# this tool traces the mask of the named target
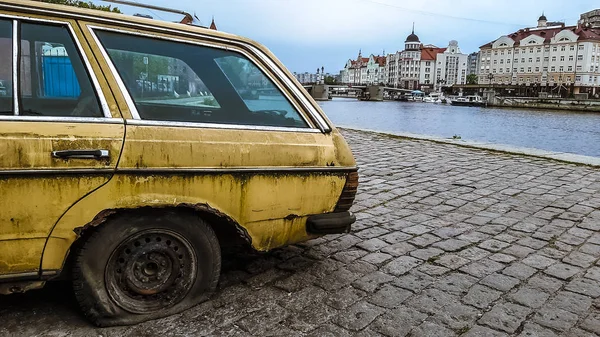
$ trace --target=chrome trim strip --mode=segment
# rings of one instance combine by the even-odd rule
[[[297,173],[324,172],[352,172],[357,170],[357,167],[329,167],[325,166],[317,167],[312,166],[310,167],[231,167],[185,168],[117,168],[116,174],[170,174],[187,173],[210,174],[225,174],[229,173],[233,174],[256,173],[254,174],[267,173],[286,173],[293,172]]]
[[[147,37],[182,43],[224,50],[237,52],[244,56],[264,74],[279,90],[282,94],[298,113],[307,125],[311,126],[311,121],[307,119],[302,112],[303,111],[286,92],[282,86],[274,78],[267,69],[253,61],[251,55],[242,49],[227,47],[196,41],[192,41],[170,37],[159,36],[154,34],[127,31],[127,30],[88,25],[88,29],[99,47],[111,70],[117,79],[117,82],[122,92],[124,93],[126,101],[130,110],[136,112],[131,114],[136,119],[141,119],[134,102],[109,57],[104,47],[100,42],[94,30],[101,30],[137,36]],[[273,68],[274,63],[269,60],[271,68],[277,72],[280,77],[282,77],[288,86],[292,83],[278,68]],[[255,48],[254,53],[258,55],[262,59],[266,58],[262,52]],[[310,107],[305,109],[312,115]],[[302,95],[299,100],[305,99]],[[297,89],[294,93],[298,94]]]
[[[257,174],[264,173],[276,173],[280,172],[285,173],[294,172],[298,173],[307,172],[352,172],[357,170],[357,167],[330,167],[325,166],[321,167],[228,167],[222,168],[218,167],[200,168],[124,168],[115,170],[111,168],[85,169],[36,169],[14,170],[0,170],[0,176],[5,175],[68,175],[79,174],[83,175],[96,174],[102,175],[109,174],[135,174],[139,175],[156,174],[188,174],[192,173],[203,174],[236,174],[253,173]]]
[[[0,14],[0,18],[10,18],[20,20],[26,20],[38,22],[50,23],[66,25],[71,33],[71,36],[79,52],[79,56],[83,61],[88,72],[88,75],[97,94],[103,114],[107,118],[112,118],[111,112],[96,75],[88,59],[87,58],[82,46],[76,35],[71,23],[66,21],[43,19],[24,16]],[[16,41],[18,37],[15,32],[13,32],[14,40]]]
[[[10,274],[0,275],[0,281],[13,280],[17,281],[25,279],[28,280],[33,278],[38,280],[39,276],[38,272],[27,272],[25,273],[20,273]]]
[[[302,92],[296,86],[293,82],[289,80],[286,74],[269,58],[261,51],[257,48],[251,45],[247,46],[252,50],[254,54],[259,56],[264,62],[268,64],[270,68],[276,72],[284,81],[290,89],[294,92],[296,97],[298,97],[303,104],[305,108],[317,122],[320,129],[324,132],[331,132],[331,127],[327,124],[323,118],[318,112],[306,98]]]
[[[12,43],[13,51],[13,62],[12,67],[13,75],[12,73],[13,85],[13,105],[14,115],[18,116],[20,111],[19,102],[18,98],[20,94],[19,89],[19,78],[18,74],[19,62],[19,43],[18,38],[19,24],[17,20],[13,20],[13,45]]]
[[[30,169],[0,170],[0,176],[5,175],[69,175],[78,174],[82,175],[97,174],[105,175],[114,173],[114,169],[110,168],[84,169],[70,169],[66,168],[64,169]]]
[[[46,122],[69,123],[91,123],[114,124],[124,124],[124,119],[120,118],[106,118],[84,117],[71,117],[49,116],[21,116],[23,115],[15,116],[0,116],[0,121],[6,121],[29,122]]]
[[[245,130],[275,131],[288,132],[320,133],[320,130],[312,128],[300,128],[286,127],[264,126],[231,124],[205,123],[185,122],[167,121],[147,120],[127,119],[126,122],[128,125],[149,126],[183,127],[196,128],[203,128]]]

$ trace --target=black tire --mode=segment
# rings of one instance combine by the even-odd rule
[[[134,212],[117,216],[94,230],[76,253],[72,274],[74,293],[85,316],[98,326],[130,325],[178,313],[207,299],[216,287],[219,277],[221,265],[221,253],[218,241],[211,227],[196,215],[168,210],[139,213]]]

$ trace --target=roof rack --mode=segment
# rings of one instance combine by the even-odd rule
[[[140,3],[136,1],[122,0],[102,0],[108,2],[125,5],[143,8],[172,13],[184,15],[184,18],[179,23],[197,26],[201,27],[206,28],[205,26],[201,25],[200,21],[197,16],[181,10],[170,8]]]

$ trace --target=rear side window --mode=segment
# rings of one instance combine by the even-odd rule
[[[235,52],[184,43],[97,30],[97,35],[133,99],[141,119],[171,121],[306,128],[310,127],[300,114],[267,76],[246,57]]]
[[[101,117],[102,113],[94,90],[80,54],[67,27],[63,25],[43,24],[22,22],[20,26],[20,87],[21,115],[41,116],[86,117]]]
[[[13,22],[6,20],[0,20],[0,115],[13,115],[13,66],[13,41],[12,37],[13,33]]]

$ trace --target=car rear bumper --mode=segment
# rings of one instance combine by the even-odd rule
[[[351,226],[356,220],[356,216],[352,212],[346,211],[344,212],[338,212],[321,214],[309,216],[306,223],[307,232],[311,234],[333,234],[349,232]]]

